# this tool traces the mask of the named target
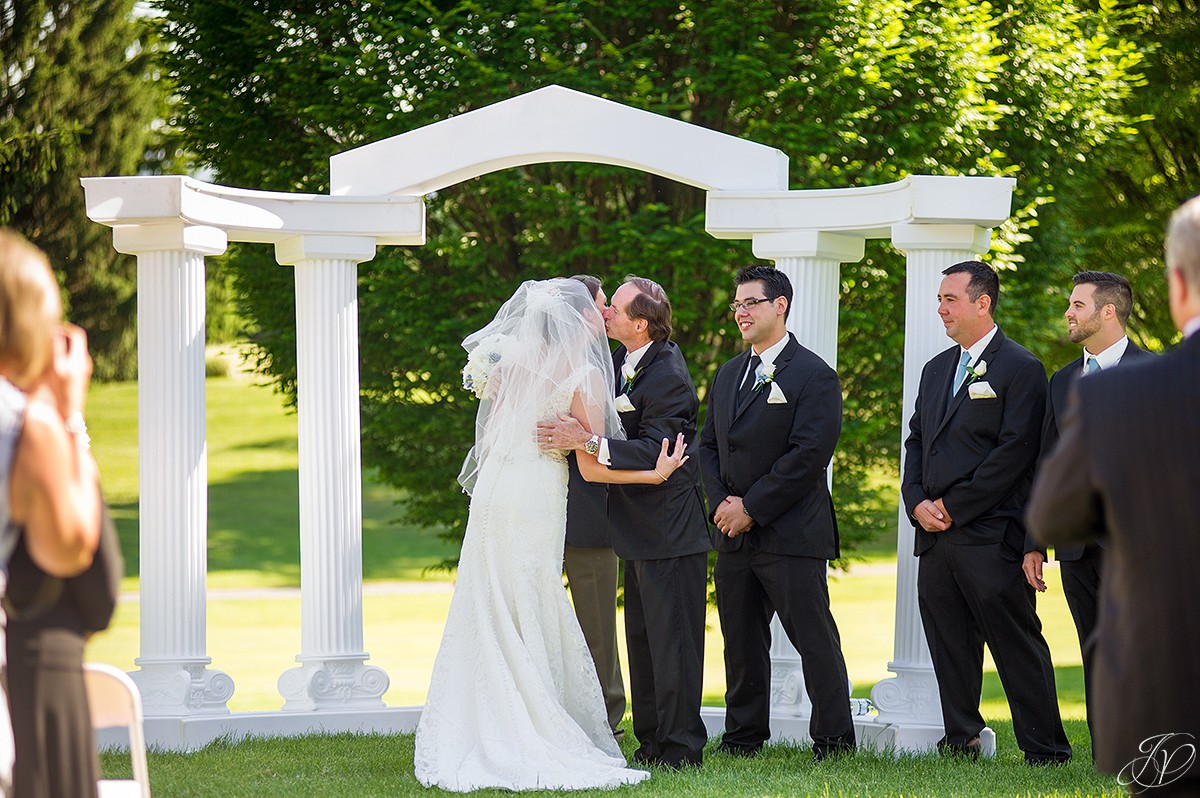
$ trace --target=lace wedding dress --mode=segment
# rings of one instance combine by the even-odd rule
[[[416,739],[415,774],[422,784],[459,792],[488,787],[513,790],[610,788],[643,780],[650,773],[629,768],[611,734],[595,669],[561,579],[566,517],[567,469],[563,453],[538,451],[532,417],[522,415],[518,422],[502,407],[491,410],[490,423],[516,426],[516,431],[478,463],[455,590]],[[580,374],[578,369],[529,410],[544,420],[556,419],[559,412],[569,412]],[[515,389],[515,372],[510,368],[504,388]],[[509,350],[504,362],[521,360]]]

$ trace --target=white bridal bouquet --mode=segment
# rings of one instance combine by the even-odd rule
[[[463,388],[472,391],[478,399],[491,398],[487,390],[490,375],[496,364],[500,362],[508,336],[500,334],[495,334],[485,338],[470,352],[463,370]]]

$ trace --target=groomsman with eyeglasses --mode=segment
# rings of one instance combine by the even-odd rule
[[[837,626],[830,609],[826,573],[828,560],[839,557],[838,529],[829,488],[828,469],[841,428],[841,391],[837,373],[816,354],[802,346],[785,327],[793,290],[786,274],[768,266],[750,266],[735,275],[736,297],[730,308],[747,349],[719,368],[708,393],[706,421],[697,455],[708,498],[717,555],[715,578],[718,609],[725,644],[726,688],[726,725],[718,752],[741,756],[755,756],[769,738],[771,618],[777,613],[790,640],[801,655],[806,688],[813,705],[810,728],[815,760],[856,750],[855,730],[850,712],[848,679]]]

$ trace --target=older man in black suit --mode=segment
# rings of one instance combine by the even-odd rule
[[[827,561],[839,556],[838,530],[828,484],[828,468],[841,428],[841,392],[836,372],[786,330],[793,289],[786,275],[771,267],[751,266],[736,275],[736,298],[730,308],[748,349],[719,368],[708,393],[708,409],[698,457],[717,535],[716,593],[725,647],[726,677],[726,729],[718,750],[738,755],[756,755],[769,737],[770,623],[776,612],[792,643],[801,655],[806,688],[813,705],[810,729],[815,759],[855,750],[855,733],[849,707],[847,673],[836,623],[831,613],[826,576]]]
[[[1035,538],[1047,545],[1077,545],[1100,539],[1106,543],[1093,678],[1096,765],[1102,771],[1117,773],[1132,790],[1157,796],[1200,795],[1200,764],[1196,758],[1200,733],[1200,695],[1192,687],[1200,660],[1200,628],[1196,583],[1200,568],[1200,341],[1200,198],[1194,198],[1173,214],[1167,236],[1166,253],[1171,315],[1186,340],[1165,355],[1079,380],[1073,390],[1057,447],[1041,468],[1029,508],[1028,523]]]
[[[1064,317],[1067,321],[1069,340],[1084,347],[1082,356],[1057,371],[1051,378],[1045,419],[1043,424],[1040,460],[1045,460],[1059,439],[1059,422],[1065,413],[1069,391],[1079,377],[1123,364],[1133,363],[1153,356],[1130,341],[1124,331],[1132,309],[1133,299],[1129,282],[1122,276],[1107,272],[1085,271],[1073,276],[1074,285]],[[1103,549],[1099,543],[1055,547],[1055,557],[1059,560],[1064,593],[1076,627],[1082,656],[1089,728],[1093,718],[1091,680],[1096,622]],[[1027,534],[1024,567],[1027,580],[1039,593],[1047,590],[1042,571],[1047,553]]]
[[[693,458],[660,485],[614,485],[609,488],[608,517],[615,552],[625,563],[625,623],[628,648],[633,729],[639,743],[634,761],[673,768],[701,764],[707,732],[700,714],[709,540],[698,470]],[[615,352],[617,405],[626,440],[589,435],[574,418],[538,424],[546,449],[582,449],[596,455],[600,462],[615,469],[654,468],[664,437],[673,440],[682,431],[689,446],[695,443],[699,399],[682,354],[671,339],[671,305],[662,287],[649,279],[631,276],[615,291],[605,315],[607,333],[621,344]]]
[[[946,269],[938,293],[938,312],[954,346],[931,359],[923,369],[910,429],[901,488],[905,506],[916,527],[915,553],[920,559],[918,574],[919,608],[939,688],[945,730],[940,749],[978,755],[984,721],[980,712],[984,642],[988,644],[1009,700],[1017,742],[1030,765],[1067,761],[1072,754],[1059,715],[1052,663],[1035,609],[1034,590],[1026,582],[1022,568],[1025,537],[1024,514],[1038,451],[1047,390],[1044,366],[1026,349],[1006,338],[992,318],[999,294],[999,279],[990,266],[969,260]]]

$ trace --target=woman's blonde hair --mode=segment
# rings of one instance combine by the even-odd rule
[[[56,282],[45,254],[17,234],[7,229],[0,229],[0,366],[13,383],[23,387],[43,373],[51,357],[53,345],[52,332],[59,306]]]

